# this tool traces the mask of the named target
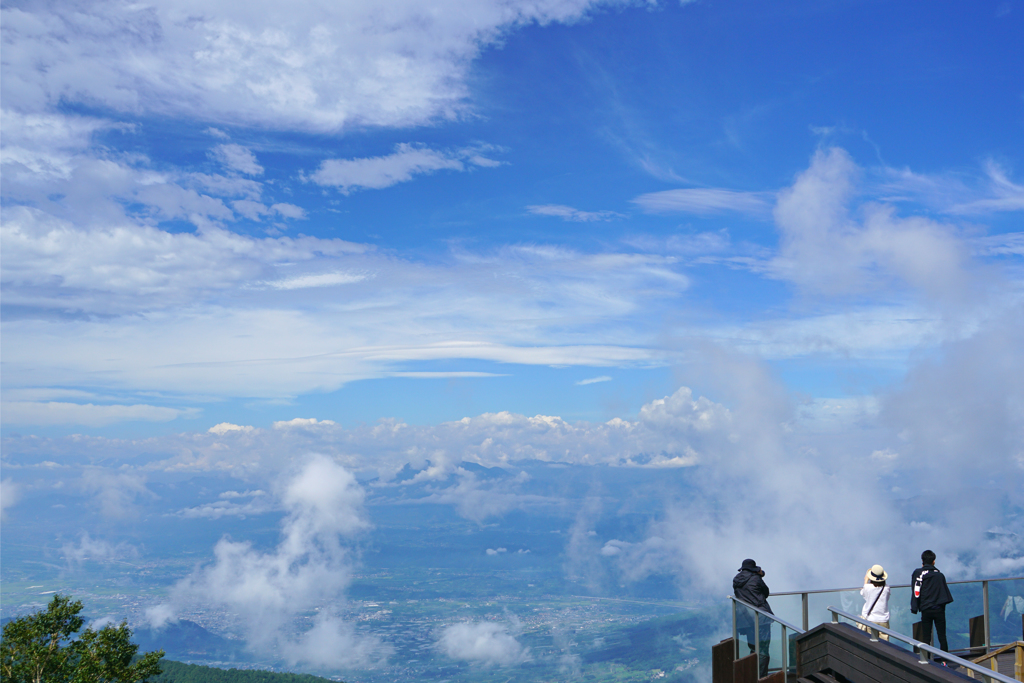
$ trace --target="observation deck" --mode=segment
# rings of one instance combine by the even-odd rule
[[[859,587],[773,594],[769,599],[775,614],[769,614],[730,596],[732,615],[733,636],[712,647],[713,683],[865,683],[876,680],[885,683],[947,682],[977,680],[1005,683],[1024,680],[1024,577],[948,582],[955,601],[946,607],[948,653],[920,640],[920,624],[909,611],[910,585],[891,585],[889,630],[859,618],[863,604]],[[738,628],[738,622],[751,625],[753,630]]]

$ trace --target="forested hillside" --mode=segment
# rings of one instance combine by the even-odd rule
[[[163,660],[160,664],[163,673],[149,679],[150,683],[336,683],[328,679],[307,674],[281,673],[255,670],[223,669],[189,664],[173,661]]]

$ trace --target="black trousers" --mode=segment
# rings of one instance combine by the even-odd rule
[[[765,623],[760,625],[760,640],[759,647],[760,651],[759,662],[759,678],[765,678],[768,674],[768,669],[770,661],[769,651],[771,643],[771,637],[770,624]],[[747,643],[751,654],[756,653],[755,642],[755,634],[752,626],[749,631],[745,630],[739,631],[746,636]]]
[[[932,624],[934,623],[939,643],[939,647],[944,651],[948,651],[948,645],[946,635],[945,605],[939,608],[923,610],[921,612],[922,635],[923,641],[927,644],[932,644]]]

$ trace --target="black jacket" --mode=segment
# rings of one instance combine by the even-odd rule
[[[953,598],[949,590],[944,575],[933,565],[924,565],[913,572],[911,582],[912,586],[911,605],[911,612],[916,615],[919,611],[937,609],[953,602]],[[921,576],[920,593],[918,596],[917,583]]]
[[[741,569],[733,581],[734,596],[748,604],[773,614],[767,600],[770,593],[769,589],[763,580],[759,573],[746,569]]]

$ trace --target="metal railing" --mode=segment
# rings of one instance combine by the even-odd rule
[[[979,674],[986,683],[997,681],[1004,683],[1019,683],[1014,679],[939,649],[876,624],[833,607],[829,605],[828,609],[832,614],[832,623],[839,623],[839,616],[867,627],[872,642],[878,642],[880,633],[912,646],[920,664],[925,665],[930,663],[930,655],[934,655]]]
[[[989,589],[991,584],[1006,581],[1024,581],[1024,576],[1011,577],[976,580],[947,581],[948,585],[981,584],[982,594],[982,608],[984,620],[984,645],[986,653],[992,649],[1009,643],[993,643],[991,629],[991,613]],[[771,597],[776,598],[791,596],[800,596],[801,602],[801,623],[805,631],[810,628],[809,601],[809,596],[819,594],[829,593],[860,592],[861,586],[856,587],[773,593]],[[888,584],[890,588],[895,589],[911,588],[911,584]]]
[[[739,645],[737,621],[737,603],[753,611],[755,615],[753,619],[755,651],[759,667],[761,659],[760,619],[757,615],[763,616],[779,624],[781,628],[781,671],[788,673],[789,639],[787,635],[787,629],[797,634],[803,634],[806,630],[793,625],[769,612],[753,606],[733,596],[727,596],[732,602],[732,636],[734,645],[733,656],[734,661],[739,659]]]

